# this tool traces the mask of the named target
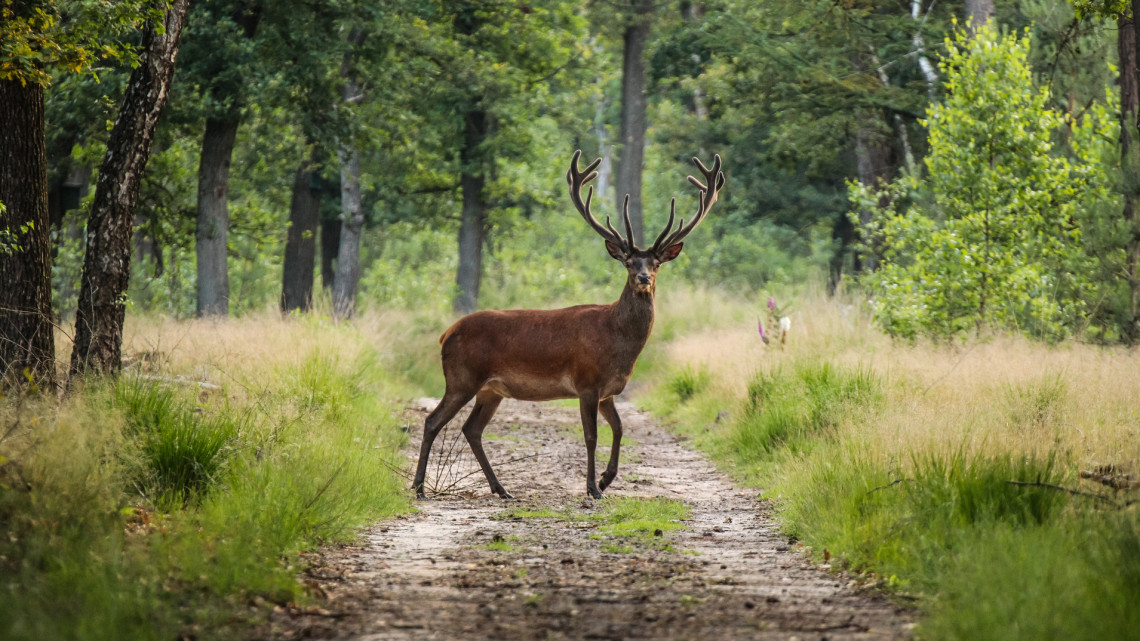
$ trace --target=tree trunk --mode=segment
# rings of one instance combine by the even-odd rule
[[[356,294],[361,271],[359,253],[364,218],[361,203],[359,153],[354,147],[339,153],[341,165],[342,222],[333,291],[334,319],[343,319],[351,317],[354,313]]]
[[[227,261],[229,216],[228,209],[228,186],[232,153],[240,118],[207,119],[200,159],[198,178],[196,247],[197,265],[197,316],[227,316],[229,308],[229,287]]]
[[[889,159],[890,151],[886,141],[876,127],[876,118],[870,113],[863,112],[858,118],[855,146],[858,178],[861,183],[876,188],[882,188],[889,179],[890,171]],[[854,268],[856,272],[877,270],[881,251],[879,239],[870,236],[867,231],[876,212],[870,209],[864,209],[859,212],[860,226],[858,234],[862,241],[863,247],[855,256]],[[879,203],[882,207],[888,203]]]
[[[487,135],[487,118],[485,112],[474,110],[467,114],[465,126],[465,143],[460,155],[462,170],[460,181],[462,196],[462,218],[458,241],[459,259],[457,274],[458,293],[454,303],[454,311],[461,314],[476,312],[481,278],[481,256],[485,236],[486,212],[484,187],[485,180],[477,150]]]
[[[295,174],[283,266],[283,285],[281,303],[281,310],[286,313],[296,310],[306,311],[310,309],[312,301],[316,247],[316,232],[320,217],[319,197],[311,187],[313,163],[307,160],[301,163]]]
[[[227,81],[209,85],[209,94],[214,103],[224,106],[215,109],[207,119],[200,159],[198,183],[196,246],[197,266],[197,300],[196,311],[198,316],[227,316],[229,309],[228,250],[228,188],[230,168],[234,143],[241,120],[245,97],[242,90]],[[251,41],[256,34],[264,4],[259,0],[232,4],[231,20],[241,28],[241,37]],[[234,67],[232,59],[219,58],[217,76],[240,73],[241,67]]]
[[[44,89],[41,85],[10,79],[0,81],[0,201],[6,209],[0,213],[0,389],[22,382],[25,370],[34,383],[43,387],[53,387],[55,382],[54,326],[52,322],[51,255],[47,168],[45,144]]]
[[[978,28],[985,24],[994,14],[994,0],[966,0],[965,5],[965,19],[968,32],[971,36],[975,34]]]
[[[1127,273],[1130,289],[1130,315],[1124,330],[1126,340],[1134,345],[1140,338],[1140,274],[1137,267],[1140,261],[1140,157],[1140,83],[1138,83],[1137,44],[1140,40],[1140,26],[1134,18],[1140,10],[1140,0],[1133,0],[1131,15],[1121,16],[1118,21],[1118,47],[1120,75],[1121,151],[1122,182],[1124,206],[1122,214],[1131,231],[1126,244]]]
[[[352,140],[341,140],[338,155],[341,166],[341,200],[342,206],[341,227],[337,257],[337,268],[333,286],[333,317],[339,320],[351,317],[354,312],[357,289],[361,271],[359,258],[361,237],[364,219],[361,200],[359,151]],[[343,89],[343,101],[345,105],[358,104],[365,96],[352,68],[353,54],[351,49],[342,62],[341,75],[344,80]],[[356,28],[349,33],[348,42],[352,48],[362,44],[366,36],[363,30]]]
[[[606,99],[604,91],[600,91],[595,109],[594,130],[598,145],[598,154],[602,161],[597,170],[598,174],[596,181],[596,194],[599,200],[608,195],[612,173],[611,148],[607,141],[607,129],[605,121]],[[600,78],[597,83],[602,86],[602,82]]]
[[[334,263],[339,249],[341,228],[342,224],[339,218],[329,218],[321,220],[321,280],[323,289],[331,289],[335,281],[335,267]]]
[[[163,12],[163,25],[149,24],[144,35],[139,65],[132,74],[107,145],[107,152],[101,167],[88,225],[86,249],[76,320],[75,342],[70,369],[72,375],[82,375],[88,372],[117,374],[121,367],[122,332],[125,313],[125,297],[130,274],[131,228],[142,176],[149,156],[157,123],[167,100],[183,24],[190,0],[173,0],[172,5]]]
[[[634,21],[626,27],[623,37],[623,57],[620,137],[615,185],[617,206],[620,213],[626,193],[628,194],[630,218],[637,245],[644,245],[644,228],[641,193],[646,129],[647,125],[647,88],[648,82],[644,57],[650,34],[653,5],[651,1],[641,0],[636,4]]]
[[[848,216],[844,213],[838,219],[833,227],[832,238],[833,243],[838,245],[829,262],[828,296],[834,296],[843,280],[844,267],[848,253],[856,239],[855,228]],[[856,266],[855,271],[859,271]]]

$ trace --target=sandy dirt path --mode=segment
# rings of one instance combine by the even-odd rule
[[[698,639],[705,641],[728,639],[907,639],[913,613],[837,574],[810,564],[780,532],[755,492],[737,488],[702,455],[683,444],[629,404],[618,404],[625,426],[620,475],[605,495],[670,498],[691,507],[691,520],[649,544],[633,544],[631,552],[614,553],[594,521],[510,516],[510,511],[554,509],[587,515],[602,505],[585,497],[585,452],[576,408],[505,401],[487,430],[484,445],[502,483],[518,500],[507,502],[492,496],[460,432],[464,411],[439,436],[433,453],[441,462],[428,473],[456,483],[457,494],[419,501],[417,514],[386,521],[367,531],[357,545],[323,550],[303,578],[322,598],[318,608],[279,610],[257,638],[390,640],[421,639]],[[415,456],[430,398],[412,407],[410,458]],[[599,474],[608,458],[608,447],[599,446]]]

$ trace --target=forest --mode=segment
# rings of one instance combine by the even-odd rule
[[[881,638],[965,639],[1128,638],[1140,625],[1140,386],[1140,85],[1138,3],[1119,0],[382,0],[0,0],[0,576],[2,638],[297,638],[309,632],[278,620],[337,610],[315,579],[322,546],[357,542],[363,527],[417,513],[408,471],[425,416],[407,408],[444,393],[439,334],[476,310],[556,308],[616,301],[627,276],[575,209],[567,188],[572,158],[600,162],[590,187],[594,214],[646,248],[678,217],[700,223],[661,267],[653,329],[622,398],[759,500],[794,555],[894,602],[906,624]],[[614,482],[615,496],[582,505],[577,475],[573,494],[553,499],[538,489],[512,513],[477,489],[488,522],[593,523],[603,535],[574,542],[588,558],[633,556],[668,565],[713,554],[687,539],[711,501],[678,496],[648,534],[620,539],[622,509],[660,508],[635,473]],[[520,613],[553,612],[562,592],[539,592],[539,566],[521,569]],[[498,535],[474,553],[522,562],[553,543]],[[488,428],[488,452],[521,461],[516,424]],[[709,205],[694,158],[710,165],[723,162],[724,187]],[[877,630],[878,623],[799,623],[788,634]],[[701,621],[719,600],[697,588],[676,597]],[[747,624],[781,626],[778,612],[725,605]],[[631,431],[632,465],[650,467],[656,442]],[[736,638],[737,632],[680,627],[668,638]],[[450,448],[448,464],[480,468]],[[485,638],[530,638],[495,628]]]

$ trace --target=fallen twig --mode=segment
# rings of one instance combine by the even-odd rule
[[[881,490],[889,488],[904,482],[912,481],[912,479],[904,478],[900,478],[885,485],[879,486],[872,489],[866,492],[865,496]]]
[[[135,376],[140,379],[168,383],[174,384],[193,385],[203,389],[220,390],[221,386],[203,381],[199,381],[183,378],[185,377],[172,377],[152,375],[136,374]]]
[[[1074,495],[1092,498],[1110,503],[1115,505],[1115,502],[1110,498],[1098,494],[1076,490],[1052,484],[1044,483],[1039,481],[1029,482],[1014,481],[1010,480],[1006,484],[1022,487],[1035,487],[1048,489],[1065,492]]]

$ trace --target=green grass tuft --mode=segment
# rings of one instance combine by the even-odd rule
[[[711,381],[711,375],[702,369],[686,366],[667,379],[665,385],[677,398],[679,402],[684,403],[706,389]]]

